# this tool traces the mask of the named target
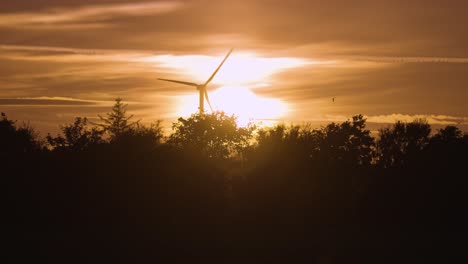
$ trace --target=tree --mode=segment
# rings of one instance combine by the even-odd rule
[[[96,124],[99,126],[106,132],[110,134],[111,140],[114,140],[118,138],[124,133],[133,128],[138,124],[138,121],[134,122],[128,121],[134,116],[132,115],[128,116],[126,113],[128,104],[123,104],[121,98],[117,98],[111,112],[106,114],[106,118],[98,114],[99,119],[105,123],[103,124]]]
[[[245,147],[249,144],[249,141],[252,136],[253,126],[249,126],[245,128],[238,127],[235,116],[229,116],[222,112],[218,112],[211,114],[195,114],[188,118],[179,118],[177,122],[173,124],[174,133],[169,137],[169,143],[187,151],[195,153],[209,158],[224,159],[234,154],[240,154]]]
[[[274,160],[278,162],[281,161],[290,161],[289,159],[299,161],[299,158],[309,158],[310,144],[306,143],[307,137],[308,127],[293,125],[287,126],[283,124],[279,124],[270,128],[262,128],[258,130],[256,138],[256,143],[254,151],[250,157],[251,159],[255,159],[257,163],[260,161],[269,161]]]
[[[383,167],[402,166],[423,149],[429,143],[431,128],[425,119],[417,119],[410,123],[406,123],[399,121],[395,123],[392,127],[383,128],[379,130],[379,140],[377,141],[378,161]]]
[[[126,130],[120,134],[120,136],[113,142],[119,147],[127,151],[146,152],[154,150],[158,146],[162,143],[164,137],[163,133],[163,129],[161,125],[161,121],[157,121],[147,126],[138,123],[133,127]]]
[[[463,138],[463,134],[461,130],[458,127],[449,125],[444,128],[440,129],[431,139],[432,142],[443,143],[452,143],[460,140]]]
[[[293,126],[287,127],[281,124],[269,129],[260,129],[257,138],[257,157],[261,159],[265,157],[282,160],[292,159],[293,160],[308,160],[312,159],[320,161],[324,161],[332,163],[336,162],[361,165],[369,165],[373,157],[374,140],[370,135],[370,131],[364,128],[366,120],[361,114],[353,117],[353,121],[346,121],[340,124],[332,123],[321,129],[312,129],[310,125],[300,126]]]
[[[432,136],[428,145],[425,149],[425,161],[430,161],[441,166],[445,164],[457,164],[459,165],[464,164],[464,160],[468,153],[468,145],[467,136],[464,137],[462,132],[459,128],[455,126],[450,125],[438,130],[436,134]],[[450,167],[455,170],[458,167],[454,166]]]
[[[91,146],[103,143],[104,141],[102,137],[104,131],[99,129],[95,127],[89,127],[87,118],[76,117],[74,123],[60,127],[63,135],[58,135],[55,137],[53,137],[49,134],[46,138],[50,146],[56,149],[67,149],[75,151],[81,151],[86,149]]]
[[[369,165],[373,158],[374,139],[370,136],[370,131],[366,129],[366,119],[361,115],[352,116],[352,121],[346,121],[340,124],[332,123],[321,129],[314,134],[318,137],[317,141],[319,145],[314,156],[321,156],[332,162],[344,162],[348,164],[365,165]]]
[[[10,120],[7,118],[6,114],[2,112],[0,120],[0,153],[4,154],[21,153],[27,153],[37,151],[42,148],[42,142],[38,139],[38,135],[34,128],[27,124],[22,124],[24,125],[19,127],[16,125],[16,121]]]

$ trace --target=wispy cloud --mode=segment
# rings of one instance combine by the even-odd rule
[[[107,105],[110,103],[103,101],[87,100],[83,100],[65,97],[25,97],[23,98],[0,98],[0,105],[7,106],[100,106]]]
[[[72,62],[85,61],[133,61],[143,56],[149,56],[149,53],[146,53],[139,51],[124,50],[84,49],[61,47],[37,46],[9,45],[0,45],[0,57],[17,60],[38,61]]]
[[[359,61],[365,61],[381,63],[468,63],[468,58],[464,57],[388,57],[382,56],[384,57],[372,56],[362,56],[360,57],[352,57],[352,59]]]
[[[398,121],[407,122],[411,122],[417,119],[425,119],[428,123],[432,124],[449,125],[464,125],[468,124],[468,117],[460,117],[445,115],[437,115],[419,114],[415,115],[397,114],[391,114],[387,115],[379,115],[366,117],[369,122],[382,123],[394,123]]]
[[[92,26],[101,26],[104,24],[97,24],[92,22],[104,21],[113,17],[120,16],[140,16],[151,15],[170,12],[182,7],[182,3],[178,1],[159,1],[157,2],[143,2],[119,4],[97,5],[92,5],[70,8],[49,8],[41,11],[33,12],[25,12],[0,14],[0,27],[30,27],[34,28],[49,27],[52,25],[77,27],[82,26],[86,27],[88,22]],[[78,23],[84,23],[81,25]]]

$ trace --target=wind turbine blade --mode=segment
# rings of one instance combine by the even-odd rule
[[[190,82],[181,81],[166,79],[158,78],[158,80],[160,80],[164,81],[177,83],[186,85],[193,86],[197,87],[198,85],[198,84]]]
[[[212,113],[214,112],[208,96],[208,92],[207,91],[205,86],[204,91],[205,98],[210,108]]]
[[[211,76],[206,82],[204,85],[206,86],[210,82],[211,82],[214,77],[222,66],[233,50],[232,47],[221,63]]]

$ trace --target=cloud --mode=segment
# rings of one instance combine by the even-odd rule
[[[407,122],[411,122],[417,119],[422,119],[427,120],[429,124],[452,125],[464,125],[468,124],[468,117],[460,117],[445,115],[438,115],[430,114],[432,115],[424,114],[411,115],[403,114],[391,114],[387,115],[368,116],[367,119],[368,122],[381,123],[394,123],[398,121]]]
[[[95,101],[82,100],[70,98],[60,97],[39,97],[35,98],[0,98],[0,106],[59,106],[102,106],[103,102]]]
[[[384,57],[379,57],[363,56],[361,57],[350,57],[353,59],[359,61],[367,61],[381,63],[468,63],[468,58],[462,57]]]
[[[90,49],[70,48],[64,47],[42,46],[16,45],[0,45],[0,58],[12,59],[13,60],[36,61],[44,61],[65,62],[70,63],[74,62],[93,61],[114,61],[127,62],[134,61],[143,56],[149,56],[150,54],[144,51],[121,50],[101,49]]]
[[[399,121],[409,123],[421,119],[426,120],[434,128],[440,128],[449,125],[454,125],[468,132],[468,117],[443,115],[437,115],[419,114],[415,115],[401,114],[393,113],[395,114],[367,116],[368,115],[363,116],[367,119],[367,127],[375,132],[379,129],[390,124],[393,124]],[[339,123],[352,120],[351,116],[347,115],[319,114],[318,114],[307,117],[307,119],[293,119],[288,121],[298,124],[311,124],[315,127],[324,126],[332,122]]]
[[[53,28],[52,25],[57,25],[61,27],[82,28],[103,26],[105,24],[94,23],[92,22],[105,21],[110,18],[118,16],[142,16],[159,14],[173,11],[181,7],[181,2],[177,1],[159,1],[157,2],[145,2],[112,4],[102,5],[93,5],[81,6],[70,8],[53,8],[51,7],[41,11],[31,12],[23,12],[0,14],[0,27],[26,27],[35,28],[48,27]]]
[[[465,47],[468,43],[463,25],[467,22],[463,12],[466,8],[466,3],[453,2],[441,4],[437,2],[416,0],[409,4],[375,1],[361,1],[351,4],[335,1],[328,1],[325,5],[319,1],[305,0],[295,0],[291,2],[272,0],[267,4],[263,0],[241,1],[219,0],[176,1],[138,2],[134,3],[130,0],[119,0],[119,3],[105,4],[83,5],[92,1],[64,0],[44,0],[42,5],[34,3],[32,9],[5,8],[6,13],[0,15],[0,23],[16,30],[2,30],[0,25],[0,35],[8,36],[3,42],[24,44],[25,40],[37,45],[112,48],[133,48],[158,49],[166,51],[205,51],[213,48],[234,46],[250,49],[262,50],[266,52],[289,51],[297,53],[289,56],[312,56],[316,54],[343,55],[414,57],[423,56],[446,57],[468,57]],[[69,26],[75,30],[60,30]],[[55,30],[33,30],[42,28],[55,29]],[[16,6],[12,2],[6,6]],[[87,30],[78,30],[82,26]],[[153,13],[162,15],[148,15]]]
[[[252,62],[243,67],[229,68],[230,59],[209,88],[215,91],[224,73],[235,72],[230,81],[246,78],[242,84],[259,96],[279,99],[288,103],[294,111],[290,117],[303,120],[338,117],[345,118],[359,112],[373,117],[396,113],[412,116],[422,113],[435,113],[454,117],[467,115],[468,85],[468,39],[465,26],[468,22],[465,12],[468,6],[466,1],[415,0],[410,2],[365,0],[356,2],[305,0],[236,1],[226,0],[169,1],[133,0],[16,0],[3,2],[0,17],[0,94],[4,98],[66,97],[87,100],[111,100],[119,96],[137,103],[155,103],[154,108],[139,109],[138,116],[157,116],[173,114],[171,98],[193,91],[189,88],[177,87],[158,81],[158,77],[185,80],[206,80],[227,50],[234,46],[235,53],[252,52],[266,60]],[[27,115],[23,108],[39,109],[51,116],[66,108],[67,113],[96,115],[98,107],[52,107],[15,105],[9,104],[9,108]],[[278,58],[296,58],[302,61],[286,61]],[[261,71],[261,78],[253,78],[256,70]],[[213,61],[205,67],[200,60]],[[439,118],[439,122],[451,121]],[[336,96],[335,104],[330,100]]]

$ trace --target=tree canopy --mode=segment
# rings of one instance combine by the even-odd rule
[[[173,133],[170,137],[168,142],[179,148],[210,158],[219,159],[224,159],[234,154],[239,154],[243,148],[247,147],[252,136],[253,126],[243,127],[239,127],[236,121],[236,117],[227,115],[223,112],[216,112],[211,114],[195,114],[187,118],[179,118],[177,122],[173,124]]]
[[[0,119],[0,153],[3,153],[5,155],[9,153],[27,153],[37,151],[41,149],[43,144],[39,139],[37,133],[31,125],[25,124],[18,126],[15,121],[8,119],[7,115],[2,112]]]
[[[108,133],[111,139],[115,139],[119,137],[124,133],[133,128],[137,125],[138,121],[134,122],[129,121],[133,118],[133,115],[127,115],[127,109],[128,105],[123,103],[121,98],[117,98],[112,108],[111,112],[107,113],[105,117],[98,115],[98,116],[103,123],[98,125],[107,133]]]
[[[362,114],[342,122],[334,122],[318,128],[309,125],[293,125],[279,124],[271,127],[239,126],[235,117],[221,112],[178,118],[170,135],[164,135],[160,121],[149,124],[129,121],[132,116],[126,113],[126,107],[119,98],[102,124],[93,124],[84,117],[76,117],[72,123],[60,126],[61,132],[58,136],[47,135],[48,148],[43,148],[39,137],[29,125],[19,126],[3,113],[0,120],[0,174],[7,198],[1,200],[4,214],[2,225],[13,231],[3,236],[8,245],[19,246],[18,262],[32,262],[25,259],[40,256],[61,264],[71,259],[80,263],[100,261],[118,263],[145,262],[150,259],[162,262],[211,262],[202,258],[216,251],[215,263],[232,260],[233,254],[254,256],[254,262],[273,259],[285,264],[298,257],[309,258],[307,262],[354,263],[393,263],[408,259],[415,263],[435,252],[444,260],[456,252],[465,252],[464,244],[450,243],[465,235],[468,220],[463,210],[468,200],[468,180],[464,174],[468,152],[468,136],[454,126],[447,126],[431,134],[431,126],[424,120],[401,122],[382,128],[374,139]],[[389,252],[398,257],[387,260]]]

